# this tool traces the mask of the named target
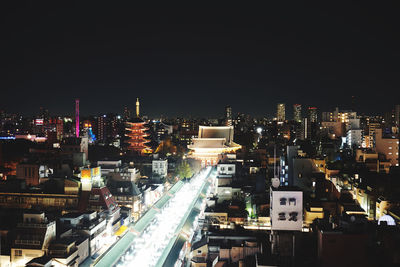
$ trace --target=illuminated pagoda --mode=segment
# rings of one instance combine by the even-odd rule
[[[189,157],[194,158],[201,161],[202,165],[203,166],[217,165],[220,155],[225,154],[234,154],[242,146],[233,142],[233,134],[234,130],[233,126],[199,126],[199,132],[198,137],[192,139],[192,144],[188,145],[188,147],[191,151]]]
[[[128,149],[133,152],[141,155],[153,152],[147,144],[149,141],[145,138],[149,135],[145,132],[149,129],[145,126],[146,122],[142,120],[139,116],[139,100],[137,97],[136,106],[136,117],[126,122],[127,126],[127,132],[126,136],[129,138],[127,142],[129,145]]]

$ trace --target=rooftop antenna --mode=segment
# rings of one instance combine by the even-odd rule
[[[274,145],[274,177],[276,177],[276,145]]]
[[[276,143],[274,146],[274,174],[272,180],[271,178],[272,186],[272,187],[277,188],[280,186],[280,179],[277,177],[276,172]]]

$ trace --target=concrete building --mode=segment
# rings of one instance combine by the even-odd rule
[[[293,107],[293,120],[298,123],[301,123],[302,119],[302,108],[301,104],[294,104]]]
[[[361,147],[363,139],[362,130],[360,129],[353,129],[347,131],[346,140],[347,145],[351,148],[354,146],[359,147]]]
[[[165,160],[159,159],[153,159],[152,164],[152,173],[164,178],[165,177],[167,176],[168,172],[168,161],[166,158]]]
[[[323,121],[321,124],[322,130],[325,130],[327,134],[332,136],[333,138],[337,137],[341,137],[344,136],[344,124],[340,122],[330,121],[329,122]]]
[[[135,221],[140,217],[142,213],[143,199],[143,195],[137,186],[135,182],[129,179],[126,180],[116,179],[112,177],[108,179],[107,186],[112,194],[117,204],[121,207],[125,207],[130,209],[131,215]]]
[[[225,109],[225,125],[228,126],[233,126],[233,123],[232,110],[231,106],[226,106]]]
[[[399,140],[397,135],[391,134],[384,136],[382,132],[382,129],[376,129],[375,132],[375,141],[376,145],[375,149],[377,153],[383,154],[386,158],[388,160],[391,162],[391,166],[399,166]]]
[[[76,244],[76,240],[72,238],[64,238],[53,241],[48,248],[48,250],[47,255],[53,259],[53,263],[56,267],[58,265],[61,266],[78,266],[79,262],[78,248],[77,248]]]
[[[61,151],[63,154],[71,154],[71,155],[75,153],[84,153],[85,155],[85,160],[89,159],[88,158],[88,150],[89,138],[86,136],[82,136],[77,138],[76,137],[64,138],[61,143],[60,145]]]
[[[3,208],[29,209],[52,210],[64,211],[78,209],[80,184],[78,180],[67,178],[69,179],[58,179],[59,184],[64,187],[63,193],[39,193],[36,191],[28,191],[20,189],[16,190],[13,192],[7,192],[8,190],[0,190],[0,207]]]
[[[340,223],[341,227],[334,228],[330,225],[318,225],[317,229],[318,239],[318,260],[319,266],[325,267],[342,266],[369,266],[368,261],[368,251],[369,237],[363,226],[365,219],[363,216],[354,216],[348,216],[347,221],[341,220]]]
[[[35,258],[45,255],[51,241],[55,239],[56,235],[56,221],[48,221],[44,213],[42,212],[27,212],[23,214],[23,222],[16,225],[15,238],[11,247],[11,262],[13,266],[25,266],[26,263]]]
[[[81,213],[69,213],[64,215],[59,219],[62,226],[71,228],[78,233],[89,238],[89,255],[93,256],[105,243],[107,240],[107,222],[104,216],[100,216],[95,210],[91,212]]]
[[[122,166],[122,161],[120,160],[104,160],[100,161],[97,161],[97,165],[101,167],[101,174],[105,176],[110,172],[112,172],[118,169]]]
[[[318,109],[315,107],[309,107],[308,110],[308,116],[310,123],[317,123],[318,121]]]

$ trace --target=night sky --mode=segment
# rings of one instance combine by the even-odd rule
[[[81,99],[81,114],[94,114],[123,111],[123,106],[134,107],[136,97],[140,97],[143,113],[152,116],[163,114],[167,116],[185,115],[222,117],[225,105],[231,105],[234,113],[241,112],[259,116],[274,114],[277,102],[285,102],[289,106],[295,103],[317,106],[321,110],[330,110],[336,106],[349,109],[352,95],[356,96],[358,111],[369,114],[384,113],[400,102],[395,92],[399,91],[400,42],[398,9],[378,1],[373,5],[343,3],[319,1],[307,6],[296,2],[280,1],[282,5],[238,5],[229,4],[216,6],[214,2],[189,1],[193,6],[159,5],[155,2],[148,6],[123,6],[112,0],[106,6],[96,2],[72,4],[65,1],[66,5],[32,2],[9,1],[10,5],[1,7],[0,109],[32,115],[38,113],[40,106],[48,108],[51,114],[73,114],[75,97]]]

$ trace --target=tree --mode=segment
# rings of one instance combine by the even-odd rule
[[[190,166],[187,161],[183,161],[177,166],[176,171],[177,176],[181,179],[189,178],[192,177],[193,173],[193,172]]]
[[[172,143],[171,138],[168,137],[164,140],[163,140],[157,148],[155,152],[160,154],[160,156],[167,156],[172,154],[172,155],[176,153],[177,151],[177,147]]]

